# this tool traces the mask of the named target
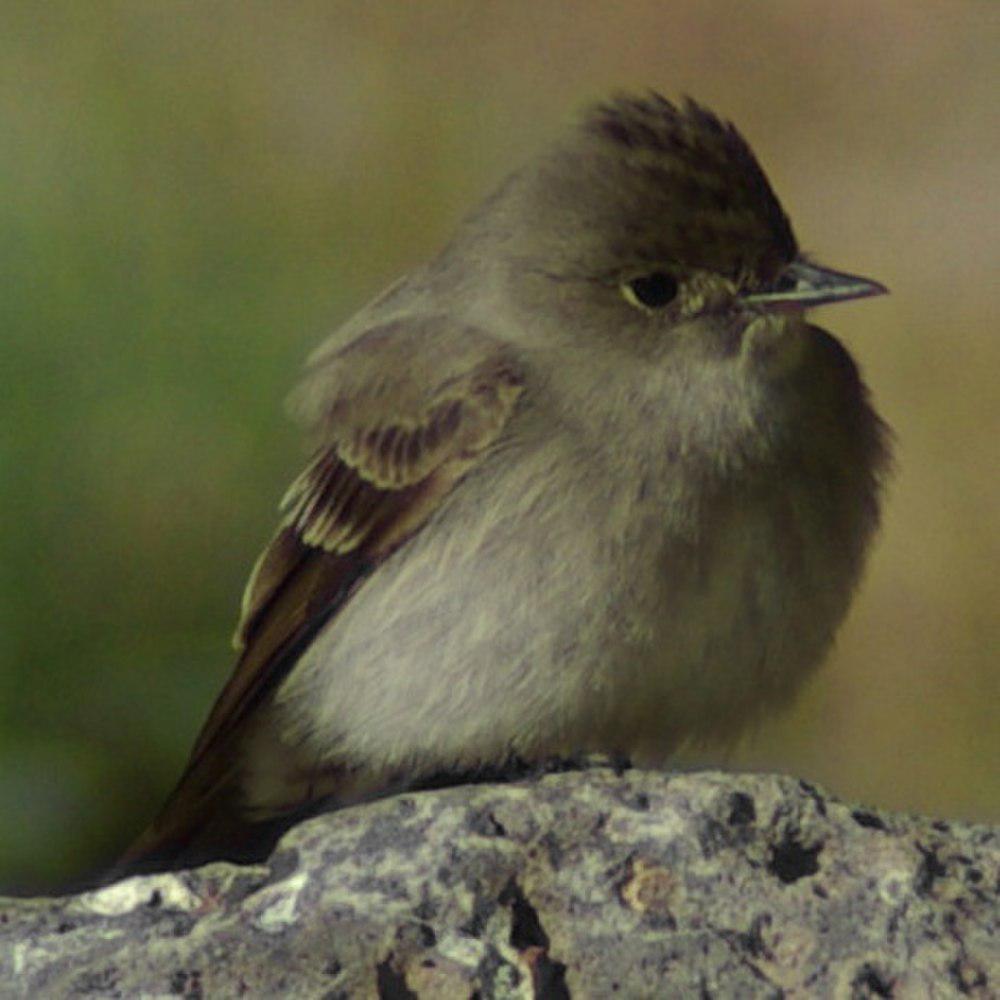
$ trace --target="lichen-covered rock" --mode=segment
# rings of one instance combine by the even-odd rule
[[[219,864],[178,874],[138,877],[70,898],[0,901],[0,995],[16,997],[473,997],[990,997],[999,995],[1000,831],[989,827],[889,815],[853,808],[789,778],[711,773],[675,775],[596,768],[514,784],[469,786],[401,796],[309,820],[287,834],[267,864],[247,867]]]

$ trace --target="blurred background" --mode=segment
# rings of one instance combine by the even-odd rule
[[[756,149],[806,248],[828,264],[881,279],[894,294],[819,314],[851,346],[898,437],[898,469],[871,569],[833,656],[792,712],[766,725],[733,753],[705,752],[698,760],[793,772],[866,804],[945,816],[1000,821],[1000,594],[998,234],[1000,4],[922,0],[638,2],[358,3],[188,2],[42,5],[6,0],[0,12],[0,329],[0,891],[55,891],[112,857],[149,818],[178,775],[192,741],[232,662],[229,638],[246,572],[273,527],[277,501],[305,454],[281,404],[306,353],[333,327],[408,266],[439,249],[460,215],[588,101],[617,88],[653,87],[673,96],[688,92],[737,123]]]

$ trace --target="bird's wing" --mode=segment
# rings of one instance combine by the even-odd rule
[[[472,328],[460,328],[443,337],[440,325],[410,320],[373,329],[339,352],[316,358],[298,394],[298,409],[322,440],[307,468],[294,482],[282,502],[282,525],[257,561],[246,589],[236,639],[242,653],[199,735],[183,776],[154,824],[125,855],[124,864],[155,852],[161,845],[190,837],[205,803],[232,775],[230,743],[261,698],[287,675],[304,646],[378,564],[422,527],[444,498],[500,435],[523,390],[523,376],[514,358],[493,339]]]

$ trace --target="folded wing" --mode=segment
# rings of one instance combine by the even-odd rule
[[[370,331],[343,350],[315,360],[297,397],[297,408],[322,441],[307,467],[291,486],[282,502],[283,522],[255,565],[245,592],[236,641],[242,651],[198,738],[183,776],[159,816],[122,859],[123,866],[176,850],[196,834],[219,790],[232,783],[239,760],[235,742],[256,707],[287,674],[316,631],[327,623],[369,573],[425,524],[443,500],[501,435],[523,390],[523,376],[514,359],[497,342],[475,329],[461,328],[446,336],[430,321],[391,324]]]

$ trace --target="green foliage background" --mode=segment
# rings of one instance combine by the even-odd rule
[[[835,655],[794,712],[768,725],[733,754],[709,748],[699,759],[794,771],[868,803],[959,816],[1000,819],[997,443],[998,147],[994,94],[1000,8],[995,3],[881,2],[554,3],[156,3],[36,4],[10,0],[0,11],[0,716],[0,888],[55,889],[111,857],[147,819],[169,787],[231,660],[228,642],[244,577],[273,523],[275,504],[304,452],[280,405],[308,348],[386,282],[440,245],[459,214],[587,100],[628,85],[692,94],[735,120],[755,145],[806,246],[832,265],[883,279],[894,296],[820,314],[853,348],[899,438],[900,469],[874,565]]]

